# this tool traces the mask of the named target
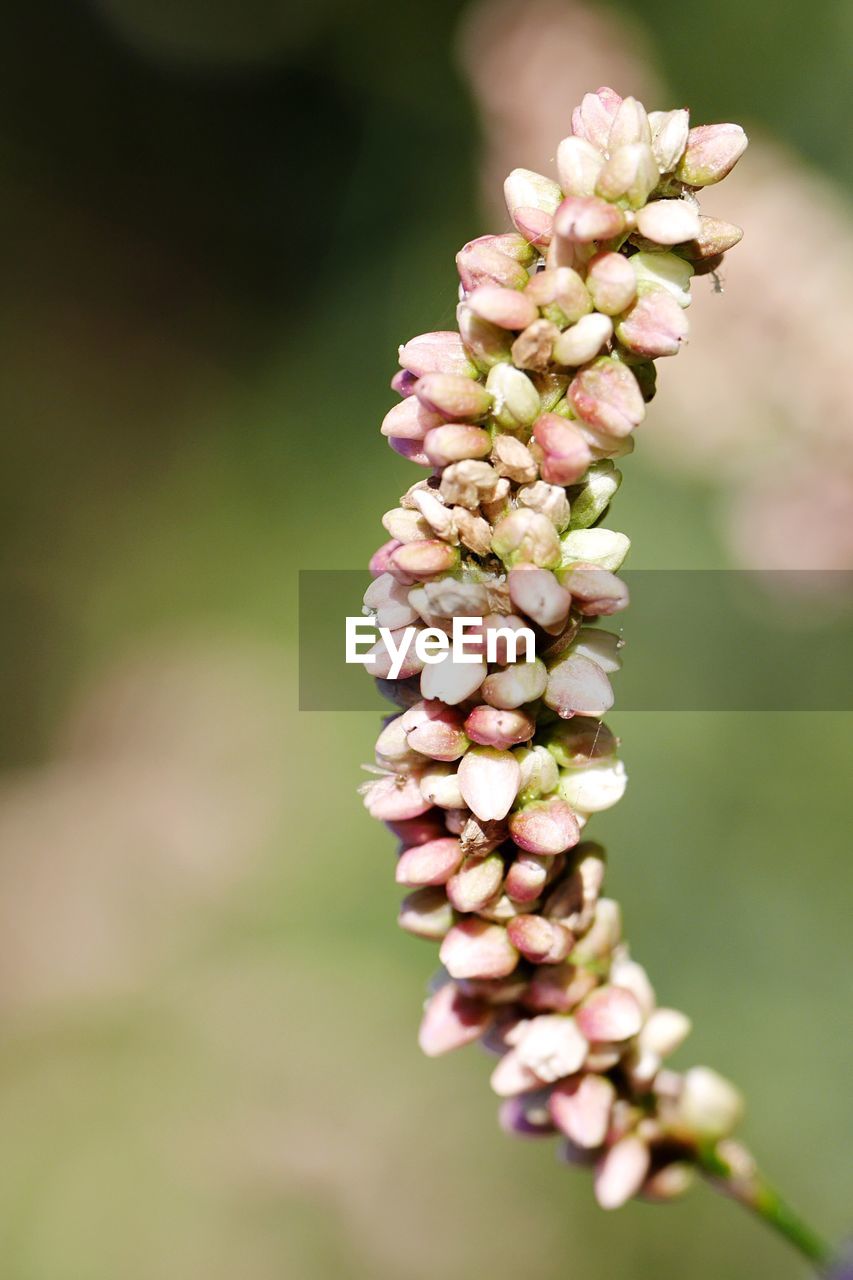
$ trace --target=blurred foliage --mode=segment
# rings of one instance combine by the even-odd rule
[[[476,204],[477,123],[452,57],[458,3],[280,5],[189,0],[6,5],[0,107],[3,417],[0,451],[0,804],[18,806],[22,789],[56,780],[67,718],[128,654],[187,635],[207,640],[275,646],[293,693],[295,570],[363,564],[410,469],[376,435],[399,340],[450,320],[454,296],[453,248],[483,228]],[[98,800],[39,845],[37,910],[16,907],[33,819],[5,823],[0,892],[9,905],[6,954],[26,943],[47,974],[36,1001],[29,966],[11,970],[2,1016],[0,1246],[8,1280],[207,1280],[493,1274],[549,1277],[797,1277],[803,1268],[735,1210],[700,1191],[675,1210],[634,1206],[610,1218],[593,1209],[589,1185],[534,1144],[511,1143],[496,1130],[483,1058],[422,1062],[413,1039],[431,954],[395,930],[390,840],[368,823],[352,793],[375,726],[372,716],[302,715],[271,691],[278,718],[273,747],[242,738],[224,773],[263,758],[275,768],[275,821],[236,840],[239,871],[225,889],[171,899],[159,880],[149,893],[170,907],[140,920],[137,965],[113,987],[109,946],[88,988],[64,993],[56,921],[66,906],[59,867],[99,829]],[[716,1064],[743,1084],[752,1105],[747,1135],[795,1201],[831,1233],[849,1227],[849,1036],[841,1015],[852,964],[846,939],[849,716],[622,715],[631,786],[626,802],[600,822],[637,954],[650,966],[663,999],[691,1010],[697,1028],[687,1053]],[[635,0],[676,94],[704,117],[743,118],[780,133],[843,183],[851,183],[849,11],[834,0],[797,4]],[[652,474],[638,451],[617,504],[635,543],[631,566],[710,567],[722,563],[708,517],[715,490]],[[118,909],[98,878],[122,883],[126,847],[106,841],[77,887],[107,924]],[[210,740],[233,748],[234,719],[211,697]],[[156,854],[156,833],[133,817],[140,848]],[[177,726],[151,750],[166,756]]]

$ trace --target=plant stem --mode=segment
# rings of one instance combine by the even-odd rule
[[[717,1147],[705,1147],[697,1153],[697,1165],[713,1186],[753,1212],[815,1264],[820,1274],[825,1274],[833,1261],[834,1251],[812,1228],[799,1217],[757,1170],[742,1172],[734,1168]]]

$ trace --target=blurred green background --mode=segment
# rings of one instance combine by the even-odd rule
[[[433,1063],[421,1058],[414,1039],[432,951],[394,928],[393,841],[366,818],[355,792],[376,719],[296,711],[296,570],[361,566],[383,535],[378,521],[411,476],[378,436],[398,342],[452,318],[455,247],[490,226],[478,202],[479,119],[455,52],[462,6],[445,1],[288,6],[271,0],[100,0],[93,4],[14,1],[4,7],[0,123],[2,182],[0,545],[0,1255],[7,1280],[308,1280],[492,1276],[496,1280],[664,1280],[803,1276],[804,1266],[737,1210],[700,1188],[678,1207],[632,1206],[610,1217],[595,1209],[587,1180],[556,1165],[549,1145],[509,1141],[496,1128],[486,1059],[475,1050]],[[610,890],[623,900],[635,953],[651,970],[662,1001],[691,1011],[696,1029],[680,1061],[708,1061],[741,1083],[751,1104],[744,1134],[801,1210],[836,1238],[853,1225],[850,1167],[850,715],[635,713],[615,717],[632,781],[625,802],[595,823],[611,852]],[[851,195],[851,8],[837,0],[795,4],[640,0],[625,7],[647,31],[673,95],[703,119],[740,119],[784,138]],[[719,567],[727,563],[714,527],[715,475],[689,481],[653,469],[639,448],[613,513],[635,541],[630,566]]]

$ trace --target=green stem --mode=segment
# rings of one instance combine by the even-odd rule
[[[833,1250],[816,1232],[795,1213],[761,1174],[753,1170],[748,1173],[737,1172],[716,1147],[701,1148],[697,1155],[697,1165],[716,1188],[753,1212],[817,1266],[819,1273],[825,1273],[833,1261]]]

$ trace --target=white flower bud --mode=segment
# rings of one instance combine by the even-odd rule
[[[677,1103],[677,1114],[680,1124],[690,1133],[708,1141],[716,1141],[729,1135],[737,1125],[743,1113],[743,1099],[738,1090],[726,1079],[710,1068],[700,1066],[689,1069],[684,1075],[682,1091]]]
[[[606,674],[611,674],[620,670],[622,665],[620,652],[623,642],[618,635],[595,627],[582,627],[572,647],[573,652],[588,658],[595,662]]]
[[[558,146],[556,158],[556,164],[562,190],[566,196],[590,196],[594,194],[597,179],[604,162],[604,158],[599,150],[584,138],[571,135],[562,140]]]
[[[630,539],[623,533],[598,526],[594,528],[572,530],[561,538],[562,556],[562,568],[579,561],[595,564],[610,571],[619,570],[631,547]]]
[[[572,808],[588,814],[609,809],[621,800],[627,785],[627,774],[622,761],[612,761],[580,769],[562,770],[558,790]]]
[[[667,112],[651,112],[648,117],[652,132],[652,148],[661,173],[665,174],[673,171],[681,158],[687,145],[689,129],[689,112],[685,109],[678,109]]]
[[[638,282],[646,282],[658,285],[668,290],[684,308],[690,305],[691,298],[689,288],[691,279],[694,273],[691,265],[683,259],[672,253],[641,252],[632,256],[629,260],[637,276]]]
[[[526,374],[510,365],[504,363],[493,366],[487,378],[486,387],[493,398],[492,414],[498,423],[506,429],[532,425],[540,411],[540,397],[533,383]]]

